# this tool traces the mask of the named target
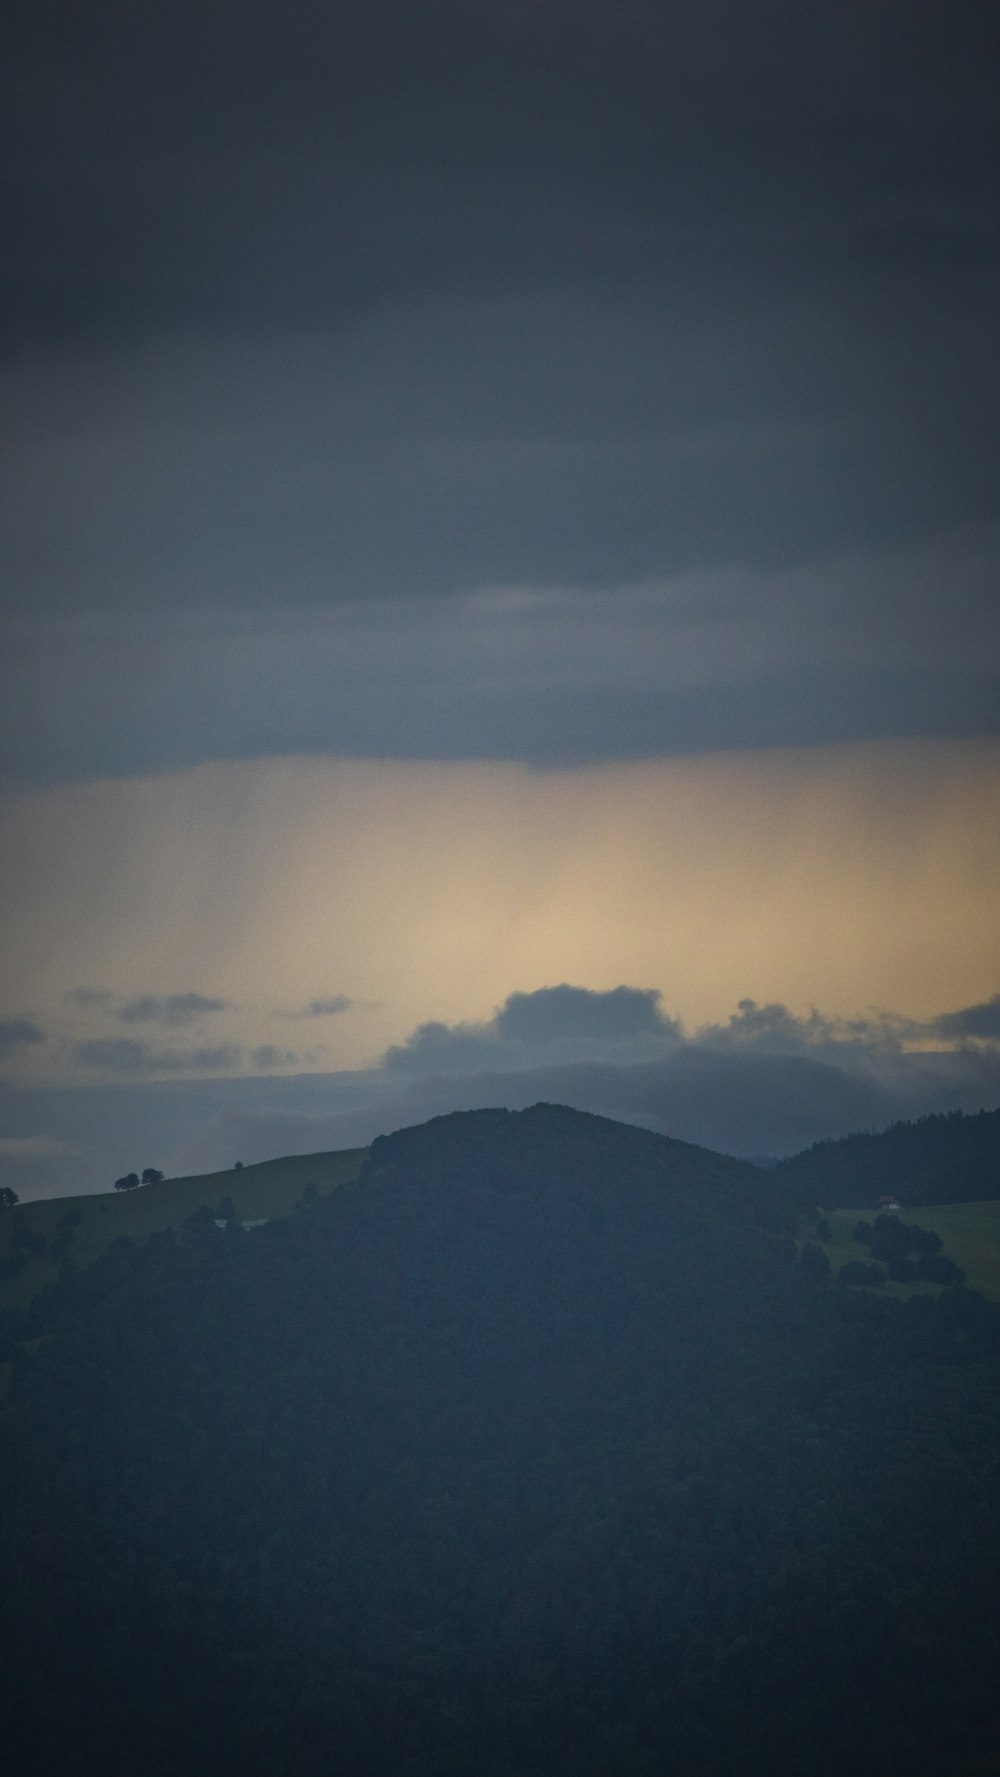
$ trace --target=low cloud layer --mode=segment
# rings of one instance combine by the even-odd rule
[[[0,1149],[3,1178],[29,1194],[106,1188],[125,1164],[158,1164],[172,1175],[215,1170],[285,1154],[366,1145],[378,1134],[455,1110],[499,1104],[515,1110],[540,1100],[569,1104],[720,1150],[757,1158],[792,1153],[818,1140],[933,1112],[992,1108],[1000,1102],[1000,1037],[978,1017],[996,998],[916,1022],[887,1011],[846,1018],[743,999],[728,1020],[687,1031],[663,1011],[658,990],[624,986],[601,992],[564,984],[510,995],[486,1022],[418,1026],[407,1043],[390,1048],[378,1067],[353,1072],[294,1074],[295,1053],[267,1044],[238,1055],[239,1064],[261,1070],[257,1077],[230,1078],[234,1057],[219,1049],[157,1052],[126,1039],[127,1053],[93,1043],[89,1063],[97,1079],[105,1071],[121,1082],[78,1090],[0,1090],[1,1107],[12,1135]]]
[[[239,1045],[220,1044],[158,1049],[141,1040],[125,1038],[93,1038],[75,1045],[75,1056],[84,1068],[115,1075],[135,1076],[171,1073],[231,1072],[241,1067],[245,1054]]]
[[[660,991],[622,986],[604,992],[564,984],[510,995],[491,1020],[479,1023],[465,1022],[450,1026],[440,1021],[423,1022],[402,1044],[388,1048],[382,1065],[398,1073],[467,1072],[491,1068],[517,1068],[536,1052],[560,1060],[591,1057],[611,1047],[616,1054],[630,1054],[636,1059],[654,1055],[680,1038],[680,1025],[660,1010]]]
[[[121,1038],[93,1038],[75,1045],[75,1057],[84,1069],[97,1073],[126,1078],[195,1075],[208,1073],[231,1074],[247,1069],[259,1073],[268,1073],[296,1066],[304,1059],[298,1052],[269,1043],[248,1050],[237,1044],[195,1045],[185,1047],[157,1048],[140,1040]]]
[[[814,1007],[803,1017],[779,1002],[761,1004],[744,997],[726,1022],[703,1025],[686,1034],[680,1020],[663,1013],[661,991],[623,986],[604,992],[563,985],[512,994],[487,1022],[451,1024],[424,1022],[400,1045],[390,1046],[381,1061],[391,1073],[428,1074],[475,1073],[487,1070],[520,1071],[542,1058],[550,1065],[601,1062],[617,1066],[678,1061],[680,1056],[694,1054],[742,1060],[748,1057],[791,1058],[873,1079],[914,1061],[916,1045],[933,1046],[940,1055],[959,1054],[975,1070],[977,1057],[1000,1052],[1000,997],[918,1021],[888,1010],[849,1017],[831,1016]]]
[[[540,1100],[562,1103],[644,1126],[683,1140],[753,1158],[787,1155],[820,1140],[935,1112],[994,1108],[1000,1101],[1000,1052],[995,1047],[932,1053],[904,1053],[843,1045],[840,1052],[806,1046],[798,1053],[755,1045],[726,1048],[692,1040],[678,1045],[659,1060],[624,1065],[608,1061],[418,1076],[399,1083],[403,1090],[385,1092],[385,1078],[369,1082],[369,1099],[329,1116],[247,1108],[227,1111],[176,1152],[176,1163],[185,1170],[198,1171],[229,1165],[237,1154],[249,1162],[284,1153],[366,1145],[378,1134],[452,1111],[495,1105],[517,1110]],[[366,1083],[359,1077],[354,1084],[361,1098]]]

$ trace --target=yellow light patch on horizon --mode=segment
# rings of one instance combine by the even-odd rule
[[[424,1019],[482,1019],[510,993],[565,981],[588,987],[656,986],[688,1025],[725,1018],[742,996],[847,1015],[877,1005],[920,1017],[983,998],[1000,988],[1000,929],[996,915],[1000,859],[1000,745],[957,743],[905,743],[725,754],[545,772],[510,763],[395,762],[292,758],[204,765],[186,774],[75,786],[9,798],[4,813],[2,1016],[28,1013],[78,1039],[86,1018],[66,1011],[66,992],[81,985],[105,987],[119,998],[195,990],[237,1005],[190,1034],[108,1022],[101,1028],[151,1043],[279,1042],[299,1052],[322,1044],[319,1066],[361,1066]],[[283,1014],[337,992],[363,1003],[337,1018],[292,1021]],[[40,1048],[25,1057],[33,1072],[54,1064]]]

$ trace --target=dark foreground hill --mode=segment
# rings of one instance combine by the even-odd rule
[[[1000,1428],[1000,1312],[963,1289],[897,1303],[839,1289],[796,1257],[775,1175],[576,1112],[541,1107],[455,1116],[376,1142],[362,1178],[252,1233],[220,1231],[209,1212],[139,1248],[117,1245],[7,1329],[24,1340],[0,1428],[2,1740],[11,1768],[79,1777],[321,1777],[660,1777],[886,1777],[993,1771],[1000,1641],[1000,1557],[994,1523]]]
[[[878,1133],[860,1133],[820,1143],[778,1164],[773,1174],[803,1201],[833,1208],[875,1206],[882,1194],[896,1194],[906,1207],[1000,1199],[1000,1109],[971,1115],[958,1112],[928,1116],[911,1122],[900,1122]]]

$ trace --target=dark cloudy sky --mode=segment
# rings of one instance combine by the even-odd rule
[[[998,19],[991,5],[500,0],[83,5],[16,0],[5,8],[1,104],[4,198],[0,727],[4,835],[0,1156],[21,1193],[102,1183],[107,1166],[202,1160],[239,1136],[258,1152],[373,1134],[381,1119],[536,1090],[759,1152],[902,1111],[998,1101],[1000,802]],[[567,999],[553,1027],[540,991],[564,984],[604,997]],[[615,1024],[621,1006],[659,1008],[651,1023]],[[787,1011],[748,1024],[742,1001]],[[513,1035],[505,1005],[529,1007]]]

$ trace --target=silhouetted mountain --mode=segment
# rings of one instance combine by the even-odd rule
[[[205,1210],[139,1248],[121,1240],[5,1326],[14,1371],[0,1429],[0,1624],[5,1666],[4,1746],[12,1769],[82,1777],[327,1777],[659,1777],[843,1777],[986,1772],[995,1746],[1000,1574],[993,1488],[1000,1431],[1000,1310],[962,1288],[896,1303],[829,1283],[829,1265],[796,1258],[786,1188],[745,1164],[556,1106],[452,1116],[375,1142],[362,1176],[249,1233]]]
[[[832,1207],[874,1207],[882,1195],[896,1195],[905,1206],[1000,1199],[1000,1109],[971,1115],[955,1112],[898,1123],[879,1133],[862,1133],[820,1143],[778,1164],[770,1175],[790,1187],[800,1202]]]

